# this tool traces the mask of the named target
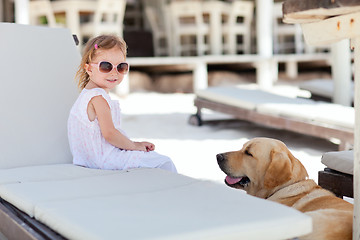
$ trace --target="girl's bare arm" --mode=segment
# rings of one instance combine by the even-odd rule
[[[95,112],[100,126],[101,132],[106,141],[115,146],[121,149],[128,150],[148,151],[148,143],[142,142],[134,142],[129,139],[119,131],[115,127],[112,120],[111,111],[109,106],[106,100],[101,96],[96,96],[89,102],[93,107]]]

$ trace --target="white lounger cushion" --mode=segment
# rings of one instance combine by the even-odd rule
[[[54,171],[55,176],[36,181],[10,183],[0,185],[0,196],[47,225],[67,238],[72,239],[184,239],[275,239],[291,238],[306,233],[312,219],[295,210],[273,202],[256,198],[239,191],[214,182],[198,180],[159,169],[136,169],[128,171],[105,171],[88,169],[94,176],[86,176],[83,172],[84,168],[72,166],[73,176],[66,176],[60,171]],[[11,173],[21,177],[24,169],[18,168],[18,173],[13,169]],[[39,166],[39,175],[45,169]],[[78,170],[83,177],[76,177]],[[59,165],[59,170],[63,170],[64,166]],[[55,180],[61,176],[65,179]]]
[[[335,126],[352,129],[354,129],[355,119],[355,113],[354,108],[330,103],[315,102],[311,100],[303,101],[307,99],[298,99],[291,104],[274,103],[261,104],[256,108],[259,113],[274,115],[293,118],[300,120],[307,121],[313,121],[319,123],[319,124]]]
[[[353,150],[350,150],[346,151],[340,151],[328,152],[324,154],[323,155],[321,161],[323,164],[330,168],[338,171],[341,172],[353,175],[354,161],[354,154]]]
[[[264,114],[269,115],[284,117],[288,117],[295,118],[301,120],[307,120],[312,119],[316,116],[317,112],[316,103],[311,100],[305,99],[292,99],[291,97],[291,103],[271,103],[271,102],[258,105],[256,108],[257,112]]]
[[[13,184],[8,184],[0,185],[0,194],[6,200],[13,203],[21,210],[25,212],[30,216],[34,216],[34,207],[38,202],[49,201],[67,200],[72,199],[112,195],[136,192],[158,191],[162,189],[175,188],[179,185],[185,185],[196,181],[195,179],[182,177],[166,172],[160,174],[153,171],[140,171],[136,169],[125,171],[117,171],[95,170],[74,166],[72,170],[72,176],[61,174],[62,166],[60,166],[59,171],[53,171],[55,176],[41,181],[21,182]],[[88,170],[92,175],[85,175],[82,170]],[[19,169],[20,173],[15,175],[19,175],[23,170]],[[77,172],[80,173],[78,178]],[[63,179],[59,178],[63,175]]]
[[[52,164],[48,165],[44,165],[23,167],[18,168],[4,169],[0,169],[0,185],[12,183],[38,182],[43,181],[54,181],[66,179],[81,178],[85,177],[105,175],[114,174],[114,171],[106,170],[101,170],[86,168],[78,166],[71,164]]]
[[[354,129],[355,123],[355,111],[353,107],[350,107],[336,104],[328,103],[322,103],[319,107],[318,115],[316,116],[315,121],[328,124],[351,129]]]
[[[300,214],[293,209],[285,209],[280,205],[273,202],[264,202],[260,199],[249,196],[245,197],[234,191],[209,182],[198,182],[184,187],[173,188],[157,192],[139,192],[135,194],[111,196],[103,196],[91,199],[78,199],[74,201],[48,202],[36,208],[36,212],[40,220],[45,220],[58,225],[62,232],[71,233],[72,239],[114,239],[114,235],[122,239],[180,239],[282,239],[285,235],[291,236],[295,228],[299,233],[309,225],[305,215],[302,222],[296,217]],[[66,219],[64,226],[59,226],[59,220]],[[296,219],[296,224],[290,225],[288,224]],[[87,218],[79,218],[86,215],[90,216]],[[112,206],[123,206],[116,208]]]
[[[77,68],[80,62],[80,54],[76,46],[69,29],[40,27],[14,24],[10,23],[0,23],[0,45],[1,49],[0,64],[0,76],[2,92],[0,96],[0,107],[1,111],[0,126],[0,149],[1,155],[0,168],[7,168],[34,165],[61,163],[71,163],[72,159],[67,140],[67,120],[70,109],[78,94],[78,90],[74,79]]]
[[[204,90],[199,90],[196,92],[197,96],[203,98],[225,104],[250,110],[254,110],[258,105],[268,103],[276,103],[283,104],[299,102],[305,102],[310,101],[305,99],[298,99],[286,97],[274,94],[254,88],[248,88],[244,86],[239,85],[237,86],[230,86],[210,87]]]

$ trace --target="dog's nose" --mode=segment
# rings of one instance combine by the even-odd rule
[[[219,164],[221,162],[225,159],[223,154],[217,154],[216,157]]]

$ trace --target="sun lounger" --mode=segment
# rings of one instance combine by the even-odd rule
[[[339,105],[321,102],[317,102],[310,99],[292,98],[278,95],[255,88],[251,88],[239,85],[240,86],[212,87],[205,90],[199,90],[196,94],[196,98],[194,103],[197,108],[197,113],[190,118],[190,123],[197,125],[202,125],[201,109],[205,108],[228,114],[238,119],[244,120],[267,126],[291,131],[312,136],[328,139],[337,139],[341,142],[339,148],[344,149],[353,144],[354,114],[354,109],[351,107],[347,107]]]
[[[319,171],[318,180],[319,185],[333,192],[338,196],[342,198],[344,196],[353,198],[353,182],[354,160],[354,150],[349,150],[347,151],[338,151],[328,152],[323,155],[321,161],[326,167],[323,171]]]
[[[0,78],[2,89],[0,96],[1,117],[0,122],[0,232],[9,239],[187,239],[289,239],[309,233],[311,229],[311,218],[295,210],[279,204],[250,196],[221,184],[210,181],[204,181],[158,169],[137,169],[121,171],[111,171],[91,169],[73,165],[67,139],[67,119],[69,111],[78,94],[74,77],[80,58],[79,52],[68,29],[50,28],[0,23],[0,45],[1,51],[0,66]]]

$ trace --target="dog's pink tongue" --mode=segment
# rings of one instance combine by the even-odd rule
[[[243,178],[233,178],[229,176],[226,176],[226,177],[225,181],[229,184],[231,185],[237,183],[238,182]]]

